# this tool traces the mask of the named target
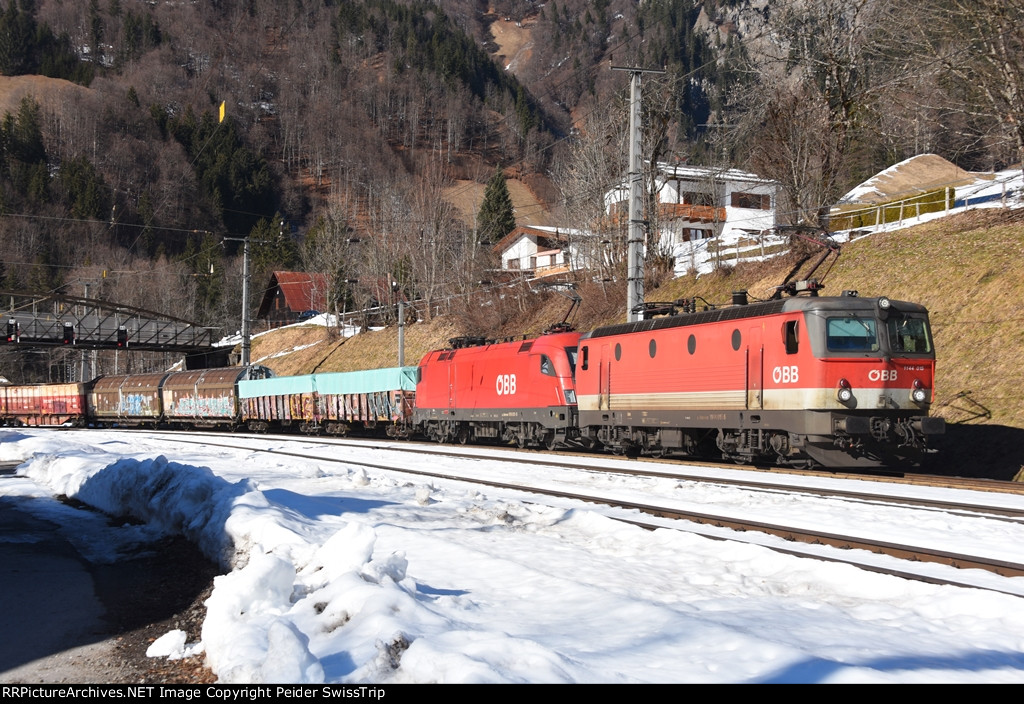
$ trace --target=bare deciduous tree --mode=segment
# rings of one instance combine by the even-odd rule
[[[1024,0],[929,0],[913,7],[918,20],[910,27],[904,41],[909,41],[916,68],[921,71],[934,71],[938,66],[954,82],[959,91],[949,97],[960,96],[959,109],[975,120],[981,119],[1011,145],[1015,160],[1024,161]]]
[[[750,152],[765,176],[781,181],[793,221],[816,223],[820,210],[833,202],[849,184],[848,174],[858,168],[850,159],[868,121],[872,118],[875,95],[871,77],[884,58],[880,50],[887,45],[880,43],[900,13],[894,4],[881,0],[796,0],[779,5],[769,14],[766,35],[773,40],[762,43],[763,51],[752,55],[747,74],[752,78],[746,90],[737,95],[732,107],[739,126],[731,135],[738,153]]]

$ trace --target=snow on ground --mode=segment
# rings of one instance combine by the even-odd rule
[[[174,631],[154,644],[153,655],[176,657],[202,651],[223,683],[689,683],[792,682],[839,683],[1024,682],[1024,599],[979,590],[926,584],[673,530],[647,531],[610,519],[588,504],[555,503],[524,494],[365,470],[355,463],[381,458],[381,449],[331,447],[331,456],[351,463],[318,461],[205,446],[186,451],[147,435],[95,431],[52,432],[0,429],[0,461],[20,461],[19,476],[0,482],[0,495],[23,497],[35,512],[67,527],[96,559],[105,559],[167,532],[182,532],[230,570],[216,581],[200,643],[186,643]],[[743,501],[735,491],[686,482],[602,477],[626,491],[682,493],[694,502]],[[1022,550],[1021,526],[992,528],[1009,534],[967,531],[957,519],[939,513],[921,530],[952,538],[1006,542],[1008,550]],[[69,494],[111,514],[131,513],[147,523],[117,527],[46,497]],[[782,510],[835,514],[791,498],[762,493],[760,500]],[[893,508],[857,507],[864,523],[891,521]],[[274,439],[240,439],[254,447],[274,445]]]
[[[345,338],[351,337],[362,332],[362,328],[345,323],[339,326],[337,315],[322,313],[302,321],[257,333],[251,336],[252,339],[286,328],[314,325],[325,327],[336,328],[341,336]],[[214,343],[214,346],[235,346],[241,344],[242,340],[241,332],[239,331],[234,334],[229,335]],[[289,350],[285,350],[253,362],[258,363],[266,359],[286,355],[320,343],[315,342],[310,344],[297,346]],[[382,327],[369,327],[370,331],[382,330]]]

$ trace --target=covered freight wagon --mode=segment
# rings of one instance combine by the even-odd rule
[[[20,386],[0,386],[0,420],[5,425],[40,426],[52,426],[68,424],[80,425],[85,421],[85,385],[81,383],[63,383]]]
[[[160,396],[161,384],[168,375],[165,371],[160,373],[121,375],[97,378],[92,384],[88,395],[91,421],[99,425],[139,426],[144,424],[155,426],[162,419],[162,404]]]
[[[234,426],[241,420],[237,392],[237,385],[247,380],[268,378],[274,374],[271,370],[258,364],[245,367],[218,368],[172,373],[165,378],[161,386],[161,398],[164,420],[169,423],[197,427],[212,427],[222,425]]]

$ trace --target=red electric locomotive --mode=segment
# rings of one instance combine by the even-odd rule
[[[745,292],[733,298],[738,305],[600,328],[581,338],[576,383],[582,443],[624,453],[701,455],[716,453],[737,461],[862,468],[914,463],[928,450],[928,437],[944,433],[944,420],[927,416],[933,397],[935,356],[926,310],[920,305],[881,298],[860,298],[852,290],[839,297],[797,297],[747,305]]]
[[[533,339],[498,343],[480,338],[454,338],[449,349],[428,352],[420,362],[420,379],[416,391],[415,423],[426,436],[439,442],[485,440],[514,443],[522,447],[539,445],[552,448],[573,440],[577,432],[577,411],[573,380],[579,333],[562,329]]]

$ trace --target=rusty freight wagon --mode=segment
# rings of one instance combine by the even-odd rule
[[[163,421],[173,425],[195,427],[235,426],[241,421],[237,390],[238,384],[243,381],[270,377],[274,374],[270,369],[257,365],[252,366],[209,369],[172,373],[165,378],[161,386],[161,398],[163,409]]]
[[[261,432],[293,426],[305,432],[343,435],[353,432],[372,432],[383,429],[388,436],[401,437],[409,434],[416,385],[419,374],[418,367],[397,367],[355,372],[325,373],[239,382],[239,392],[242,420],[251,430]]]
[[[85,385],[81,383],[62,383],[19,386],[0,386],[0,422],[4,425],[31,426],[83,425],[85,418]]]
[[[168,374],[164,372],[157,373],[111,376],[98,378],[92,384],[88,395],[90,421],[96,425],[109,427],[113,426],[134,427],[144,425],[154,427],[162,421],[161,385]]]

